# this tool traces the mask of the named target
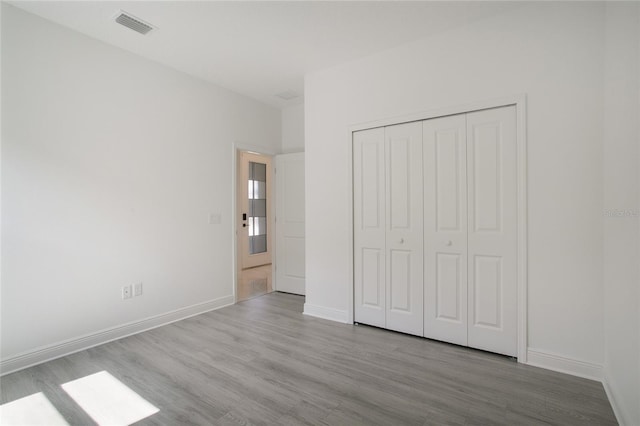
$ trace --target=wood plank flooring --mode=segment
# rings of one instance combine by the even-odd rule
[[[513,360],[500,356],[365,326],[345,325],[301,315],[304,297],[273,293],[84,351],[5,376],[1,380],[1,402],[5,403],[42,391],[71,425],[96,424],[59,387],[63,383],[105,370],[158,408],[159,412],[136,423],[143,425],[246,425],[254,424],[309,425],[598,425],[617,424],[600,383],[518,364]]]

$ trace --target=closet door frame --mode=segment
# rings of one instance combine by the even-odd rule
[[[353,133],[364,130],[380,127],[465,113],[508,106],[515,106],[516,112],[516,143],[517,157],[516,161],[517,177],[517,313],[517,360],[521,363],[527,363],[528,336],[527,313],[527,290],[528,286],[527,257],[527,150],[526,129],[526,94],[521,94],[501,98],[472,102],[464,105],[450,106],[393,118],[383,119],[349,126],[347,133],[348,149],[349,181],[347,186],[350,198],[348,216],[349,230],[352,236],[350,240],[349,261],[351,284],[348,290],[348,323],[354,324],[354,251],[353,234],[354,230],[353,183]]]

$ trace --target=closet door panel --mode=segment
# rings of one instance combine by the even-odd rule
[[[412,309],[411,302],[411,280],[412,276],[411,265],[412,254],[410,250],[396,250],[392,249],[390,252],[390,260],[389,273],[391,286],[390,286],[389,309],[393,312],[405,312],[410,314]]]
[[[465,114],[423,121],[424,227],[425,243],[424,255],[425,275],[424,290],[424,336],[462,345],[467,345],[467,242],[466,127]]]
[[[503,260],[502,256],[473,255],[473,273],[474,289],[473,308],[474,314],[473,319],[473,323],[478,326],[488,327],[496,329],[500,329],[503,327],[501,303],[502,294],[503,270]]]
[[[461,296],[467,284],[461,281],[461,260],[462,256],[458,254],[440,253],[436,253],[435,270],[436,279],[435,280],[435,318],[439,320],[450,321],[458,323],[462,323],[463,312],[462,309],[462,298]]]
[[[386,239],[387,299],[386,328],[416,335],[423,335],[423,220],[422,185],[422,124],[417,122],[385,127],[386,169],[387,174],[386,187],[386,212],[387,226]]]
[[[361,271],[361,304],[363,307],[372,308],[379,311],[384,309],[384,270],[384,251],[380,249],[363,247],[360,253],[362,266]]]
[[[386,303],[386,286],[385,235],[386,229],[385,190],[385,146],[384,127],[354,133],[353,148],[354,170],[353,168],[354,201],[354,321],[381,327],[385,327]]]
[[[515,107],[511,106],[475,112],[467,114],[468,203],[469,207],[468,223],[469,313],[468,342],[469,346],[513,356],[517,354],[517,284],[516,257],[517,249],[516,126]]]

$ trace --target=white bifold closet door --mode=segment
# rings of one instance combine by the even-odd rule
[[[425,273],[425,298],[424,333],[426,337],[462,345],[468,345],[467,330],[468,314],[467,297],[467,191],[466,114],[423,121],[424,203],[425,249],[424,253]]]
[[[385,260],[386,240],[385,231],[386,227],[385,188],[385,157],[384,128],[377,128],[354,133],[353,145],[354,225],[354,314],[356,321],[379,327],[386,327],[386,269]]]
[[[425,293],[424,336],[513,356],[517,354],[516,217],[516,148],[515,107],[505,107],[423,121],[424,140],[425,272]]]
[[[354,293],[355,321],[363,323],[514,356],[517,352],[517,317],[516,252],[517,248],[516,133],[515,107],[511,106],[367,130],[354,133]]]
[[[359,322],[417,335],[423,335],[423,221],[422,182],[422,123],[415,122],[357,132],[354,136],[354,240],[355,318]]]
[[[505,107],[475,112],[467,114],[468,236],[468,310],[469,319],[468,346],[513,356],[517,355],[517,174],[516,119],[515,106]]]
[[[416,122],[385,127],[386,169],[386,275],[387,279],[386,328],[416,335],[423,336],[423,199],[422,176],[422,123]]]

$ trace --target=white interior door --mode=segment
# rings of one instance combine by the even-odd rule
[[[385,128],[386,168],[386,292],[386,328],[416,335],[423,336],[423,207],[422,174],[422,124],[418,122],[390,126]]]
[[[276,195],[276,234],[275,263],[276,273],[275,290],[302,295],[305,295],[305,170],[304,153],[281,154],[275,157]]]
[[[467,172],[466,149],[466,123],[465,114],[451,116],[423,121],[424,207],[425,242],[424,247],[425,277],[425,289],[424,336],[461,345],[467,345]]]
[[[468,346],[513,356],[517,354],[517,285],[516,256],[517,250],[516,123],[515,106],[511,106],[475,112],[467,114],[468,214],[468,299],[469,310]]]
[[[385,328],[386,320],[386,293],[385,230],[386,226],[385,191],[385,145],[384,128],[377,128],[354,133],[353,138],[354,234],[354,321]]]
[[[238,223],[238,234],[240,238],[241,262],[240,268],[244,269],[264,265],[271,264],[271,236],[272,232],[271,225],[271,182],[272,176],[271,157],[248,152],[241,152],[239,160],[240,177],[239,184],[240,201],[239,203],[241,219]]]
[[[517,169],[516,122],[515,107],[511,106],[355,132],[353,141],[354,171],[354,276],[355,321],[513,356],[517,353]]]

